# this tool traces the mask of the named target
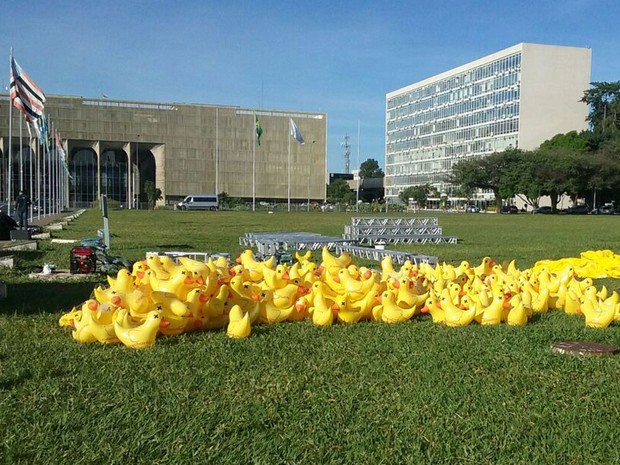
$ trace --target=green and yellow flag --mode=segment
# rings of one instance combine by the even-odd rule
[[[258,145],[260,146],[260,139],[263,133],[263,131],[257,116],[255,116],[256,132],[256,137]]]

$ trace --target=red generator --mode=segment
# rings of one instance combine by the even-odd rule
[[[94,273],[96,270],[96,263],[95,254],[92,248],[81,246],[79,247],[72,247],[70,255],[70,272],[73,274],[83,274]]]

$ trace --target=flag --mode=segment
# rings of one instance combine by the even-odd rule
[[[71,174],[67,163],[66,154],[65,148],[61,138],[58,132],[56,132],[54,137],[57,150],[63,167],[65,171],[69,178],[69,179],[74,180]]]
[[[258,145],[260,146],[260,139],[263,133],[263,131],[257,116],[255,116],[256,133],[256,137]]]
[[[40,143],[46,147],[48,147],[49,143],[48,138],[49,138],[48,129],[48,123],[45,114],[42,114],[41,119],[40,118],[41,123],[39,129],[39,135]]]
[[[302,145],[304,144],[304,140],[299,129],[296,124],[292,119],[293,118],[289,118],[290,122],[290,135],[294,137],[298,142],[298,143]]]
[[[11,59],[10,86],[10,98],[12,103],[24,116],[29,123],[41,117],[43,113],[44,103],[46,101],[44,93],[36,84],[22,69],[12,56]]]

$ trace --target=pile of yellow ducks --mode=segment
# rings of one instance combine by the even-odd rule
[[[274,257],[258,262],[251,250],[246,250],[232,264],[224,256],[203,263],[183,256],[176,261],[167,256],[153,254],[134,264],[132,270],[121,270],[116,277],[107,277],[108,285],[95,287],[92,298],[62,316],[58,324],[71,328],[74,339],[80,342],[121,343],[135,349],[152,347],[158,335],[172,336],[191,331],[225,329],[230,338],[250,337],[252,325],[305,320],[319,326],[330,326],[336,322],[348,324],[363,321],[404,322],[420,314],[429,314],[433,322],[453,327],[466,326],[473,322],[483,325],[525,325],[533,314],[555,309],[571,314],[582,314],[588,327],[603,328],[620,319],[620,297],[616,291],[609,293],[604,286],[598,291],[591,278],[579,279],[572,265],[555,272],[545,268],[518,270],[514,261],[501,266],[487,256],[476,267],[464,260],[457,266],[444,263],[434,266],[424,263],[417,265],[407,262],[396,269],[389,255],[382,260],[380,271],[355,265],[347,253],[336,255],[323,247],[321,264],[314,263],[310,250],[304,255],[297,254],[293,265],[276,264]]]

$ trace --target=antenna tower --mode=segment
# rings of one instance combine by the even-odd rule
[[[350,170],[350,164],[351,146],[349,142],[350,137],[348,135],[345,135],[344,140],[342,144],[344,151],[345,171],[348,175],[351,171]]]

